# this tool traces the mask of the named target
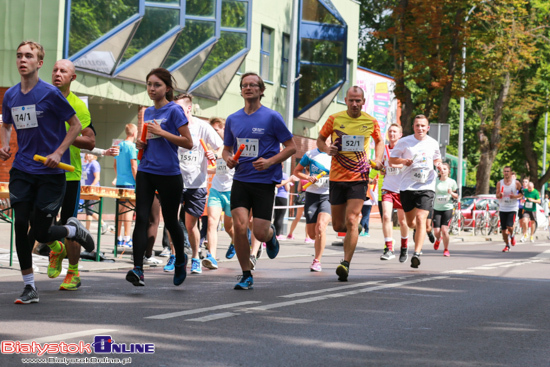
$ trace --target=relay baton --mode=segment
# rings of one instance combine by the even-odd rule
[[[200,143],[203,148],[205,152],[205,154],[208,150],[206,145],[203,139],[201,137],[200,142]],[[216,161],[214,160],[209,159],[209,162],[211,166],[216,166]]]
[[[316,178],[318,180],[325,175],[327,174],[325,173],[327,172],[323,171],[317,175]],[[304,185],[303,185],[302,189],[304,190],[308,188],[308,187],[312,185],[312,184],[313,183],[309,182]]]
[[[147,138],[148,130],[148,124],[146,123],[144,123],[142,130],[141,139],[139,139],[143,142],[146,142]],[[144,152],[144,148],[140,149],[139,148],[138,156],[138,160],[142,160],[142,159]]]
[[[67,171],[72,172],[75,170],[75,167],[71,165],[69,165],[61,162],[59,163],[58,163],[57,167]],[[33,158],[36,162],[37,161],[44,163],[46,161],[46,157],[41,156],[36,154]]]
[[[245,144],[241,144],[239,148],[235,154],[232,159],[236,161],[238,161],[238,160],[240,156],[244,150],[245,148]]]

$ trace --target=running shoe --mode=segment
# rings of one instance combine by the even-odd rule
[[[131,283],[135,286],[143,286],[145,285],[144,278],[144,274],[142,269],[138,267],[134,267],[134,269],[128,271],[127,275],[126,276],[126,280]]]
[[[62,260],[66,257],[67,253],[65,245],[62,243],[60,243],[61,249],[59,252],[50,251],[49,258],[49,262],[47,272],[49,278],[55,278],[59,276],[62,270]]]
[[[130,240],[124,242],[124,247],[131,248],[133,247],[133,243],[132,239],[128,239]]]
[[[531,235],[530,238],[530,242],[534,242],[534,235]]]
[[[171,251],[170,247],[165,247],[166,248],[163,248],[162,252],[157,256],[161,257],[169,257],[171,255]]]
[[[420,261],[420,254],[416,252],[415,252],[412,257],[411,262],[411,267],[414,268],[418,268],[421,262]]]
[[[435,237],[432,231],[428,232],[427,231],[427,235],[428,237],[430,242],[433,243],[435,242]]]
[[[76,291],[81,284],[79,274],[72,271],[68,271],[64,280],[62,284],[60,285],[59,290],[63,290]]]
[[[447,257],[451,257],[450,256],[449,250],[444,250],[443,255],[443,256]]]
[[[364,231],[360,233],[359,236],[364,237],[370,237],[370,236],[369,232]]]
[[[39,301],[38,291],[29,284],[28,284],[26,285],[25,285],[24,289],[21,295],[16,299],[14,303],[17,304],[23,304],[38,303]]]
[[[94,241],[89,232],[76,217],[72,217],[67,220],[67,225],[75,227],[75,236],[70,239],[78,242],[87,252],[91,252],[95,249],[95,245]]]
[[[435,241],[433,246],[436,251],[439,249],[440,241],[439,239]]]
[[[142,261],[146,264],[153,265],[157,265],[162,264],[162,261],[158,259],[153,256],[149,257],[144,256],[144,261]]]
[[[271,224],[271,227],[273,231],[273,235],[271,240],[267,242],[266,243],[266,250],[267,254],[270,259],[274,259],[278,255],[279,249],[279,243],[277,237],[275,228],[273,224]]]
[[[522,243],[527,241],[527,236],[525,235],[526,236],[522,236],[522,239],[521,237],[520,242],[522,242]]]
[[[261,243],[256,254],[256,258],[259,259],[263,254],[264,249],[265,245],[265,243]]]
[[[408,247],[401,247],[400,252],[399,261],[402,263],[406,262],[408,258]]]
[[[310,244],[311,243],[315,243],[315,240],[308,237],[306,237],[304,241],[304,243]]]
[[[202,268],[200,259],[194,258],[192,258],[191,265],[191,273],[194,274],[201,274],[202,272]]]
[[[229,246],[225,256],[228,259],[232,259],[235,255],[235,248],[233,243],[232,242]]]
[[[516,241],[515,236],[511,236],[510,241],[512,246],[515,246],[516,245]]]
[[[118,239],[117,240],[117,247],[123,247],[124,245],[124,240]]]
[[[218,265],[217,262],[213,256],[209,253],[208,254],[202,261],[202,265],[206,268],[213,270],[218,269]]]
[[[175,267],[175,255],[170,255],[170,256],[167,263],[164,268],[165,273],[166,272],[170,272],[174,271]]]
[[[253,277],[250,275],[245,278],[241,277],[240,281],[234,286],[234,289],[239,290],[249,290],[253,289]]]
[[[510,248],[507,244],[504,249],[503,248],[502,252],[509,252],[510,250]]]
[[[288,235],[287,235],[286,239],[289,240],[295,240],[295,236],[291,234],[290,234]]]
[[[348,279],[347,280],[349,273],[349,263],[345,261],[342,261],[338,267],[336,269],[336,273],[338,276],[338,280],[341,281],[347,281]]]
[[[173,284],[177,286],[181,285],[184,281],[187,275],[186,267],[188,261],[188,257],[185,253],[184,255],[184,263],[175,265],[175,268],[173,280]]]
[[[251,255],[250,258],[250,264],[251,270],[255,270],[255,268],[257,261],[256,257],[253,255]]]
[[[380,260],[390,260],[395,258],[395,257],[394,253],[386,248],[384,251],[383,255],[380,256]]]
[[[319,260],[315,259],[314,259],[310,267],[310,271],[315,272],[321,272],[322,270],[321,264]]]

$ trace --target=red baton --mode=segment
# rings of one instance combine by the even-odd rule
[[[244,150],[245,148],[245,144],[241,144],[238,150],[235,154],[232,159],[236,161],[238,161],[238,160],[240,156]]]
[[[142,142],[146,142],[147,138],[148,123],[144,123],[144,125],[142,129],[141,140]],[[144,148],[140,149],[139,148],[138,156],[138,160],[142,160],[142,159],[144,152]]]

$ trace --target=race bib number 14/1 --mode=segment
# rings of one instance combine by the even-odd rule
[[[34,128],[38,127],[38,124],[36,112],[36,105],[28,105],[24,106],[13,107],[11,110],[13,120],[17,129],[25,129]]]

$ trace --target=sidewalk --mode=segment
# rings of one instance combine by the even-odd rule
[[[108,233],[101,236],[101,252],[107,260],[99,262],[84,260],[80,261],[80,270],[84,272],[94,272],[120,270],[127,270],[133,267],[132,255],[131,250],[121,254],[119,248],[116,259],[113,254],[114,246],[114,233]],[[304,243],[305,235],[305,223],[303,219],[298,225],[294,233],[295,240],[285,240],[280,242],[281,246],[278,258],[309,256],[314,256],[314,245]],[[20,274],[14,242],[14,255],[13,267],[9,266],[9,252],[10,227],[8,223],[0,222],[0,277],[11,276]],[[384,244],[380,220],[379,218],[374,218],[370,224],[370,237],[359,237],[358,249],[380,250],[381,255]],[[463,232],[458,236],[451,236],[451,243],[458,245],[467,242],[502,241],[501,235],[481,236],[473,236],[471,232]],[[330,225],[327,229],[327,236],[326,255],[335,254],[334,251],[343,252],[341,241]],[[228,235],[224,231],[220,231],[217,255],[220,264],[230,261],[237,261],[236,257],[231,260],[225,259],[225,253],[230,243]],[[38,273],[47,273],[48,257],[33,255],[34,264],[38,267]],[[162,223],[161,223],[154,249],[157,254],[162,250]],[[95,240],[97,236],[97,223],[93,222],[91,228],[91,233]],[[397,244],[400,237],[399,229],[394,229],[393,236]],[[538,238],[546,238],[547,232],[537,232]],[[162,265],[144,265],[147,266],[164,266],[167,258],[156,257],[164,261]],[[412,230],[408,241],[412,244]],[[68,265],[66,260],[63,264],[65,270]],[[426,240],[424,246],[432,245]]]

